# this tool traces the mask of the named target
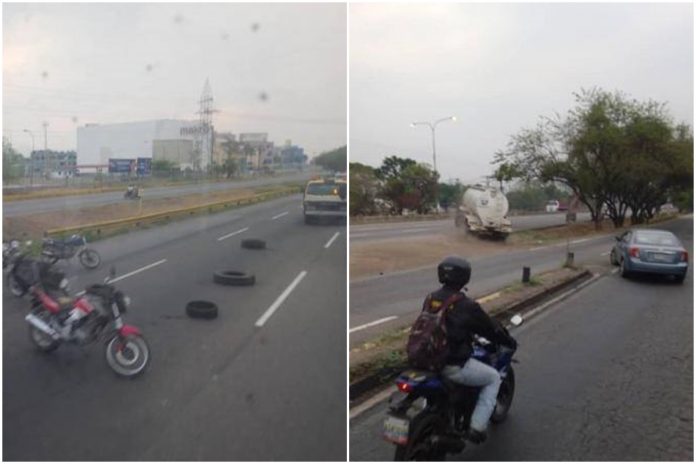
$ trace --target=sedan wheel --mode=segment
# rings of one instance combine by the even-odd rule
[[[617,265],[619,264],[616,258],[615,251],[613,248],[610,253],[610,263],[613,265]]]
[[[621,276],[621,277],[626,278],[629,276],[630,272],[626,269],[625,264],[625,260],[623,259],[622,258],[619,264],[620,268],[619,267],[619,272]]]

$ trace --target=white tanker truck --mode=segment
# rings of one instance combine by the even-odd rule
[[[468,231],[477,235],[486,235],[498,238],[505,239],[512,231],[511,222],[507,217],[509,207],[508,200],[500,189],[496,187],[484,186],[477,184],[467,189],[462,196],[455,219],[456,227],[464,227]]]

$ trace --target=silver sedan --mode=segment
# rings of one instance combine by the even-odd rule
[[[680,283],[685,279],[688,269],[688,252],[676,236],[670,231],[654,229],[632,229],[616,237],[616,242],[611,251],[610,256],[611,263],[620,267],[620,273],[622,277],[627,277],[633,273],[643,273],[671,275]]]

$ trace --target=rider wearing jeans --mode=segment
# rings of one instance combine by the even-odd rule
[[[498,391],[501,384],[501,378],[497,370],[471,357],[472,352],[473,335],[479,335],[494,343],[516,348],[516,341],[511,337],[493,320],[485,313],[477,302],[464,295],[455,304],[445,309],[445,324],[449,354],[442,374],[453,382],[469,386],[482,387],[470,421],[469,440],[476,442],[485,441],[488,422],[494,410]],[[453,294],[459,292],[469,282],[471,274],[471,264],[465,259],[450,255],[438,265],[438,278],[443,287],[432,294],[431,305],[439,305]]]

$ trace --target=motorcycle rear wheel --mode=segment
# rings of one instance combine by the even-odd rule
[[[11,271],[7,276],[7,286],[11,294],[16,297],[19,298],[25,295],[27,291],[18,283]]]
[[[132,335],[125,337],[116,335],[108,342],[105,355],[107,363],[112,370],[117,374],[124,377],[132,378],[142,374],[149,363],[150,359],[150,352],[148,344],[142,336],[136,335]]]
[[[443,434],[446,429],[446,425],[438,415],[434,414],[426,414],[418,417],[413,420],[411,424],[411,430],[409,434],[409,443],[405,446],[396,446],[394,458],[394,461],[441,461],[445,459],[446,455],[446,451],[436,448],[430,443],[427,442],[430,436],[437,434]]]
[[[79,253],[79,258],[80,262],[85,268],[90,269],[95,269],[101,264],[101,259],[99,253],[95,250],[88,248],[86,248]]]
[[[45,353],[51,352],[58,348],[60,341],[55,339],[37,328],[30,324],[29,327],[29,338],[38,350]],[[35,313],[37,317],[41,318],[44,322],[48,323],[50,317],[49,313],[45,311],[42,311],[38,313]]]

